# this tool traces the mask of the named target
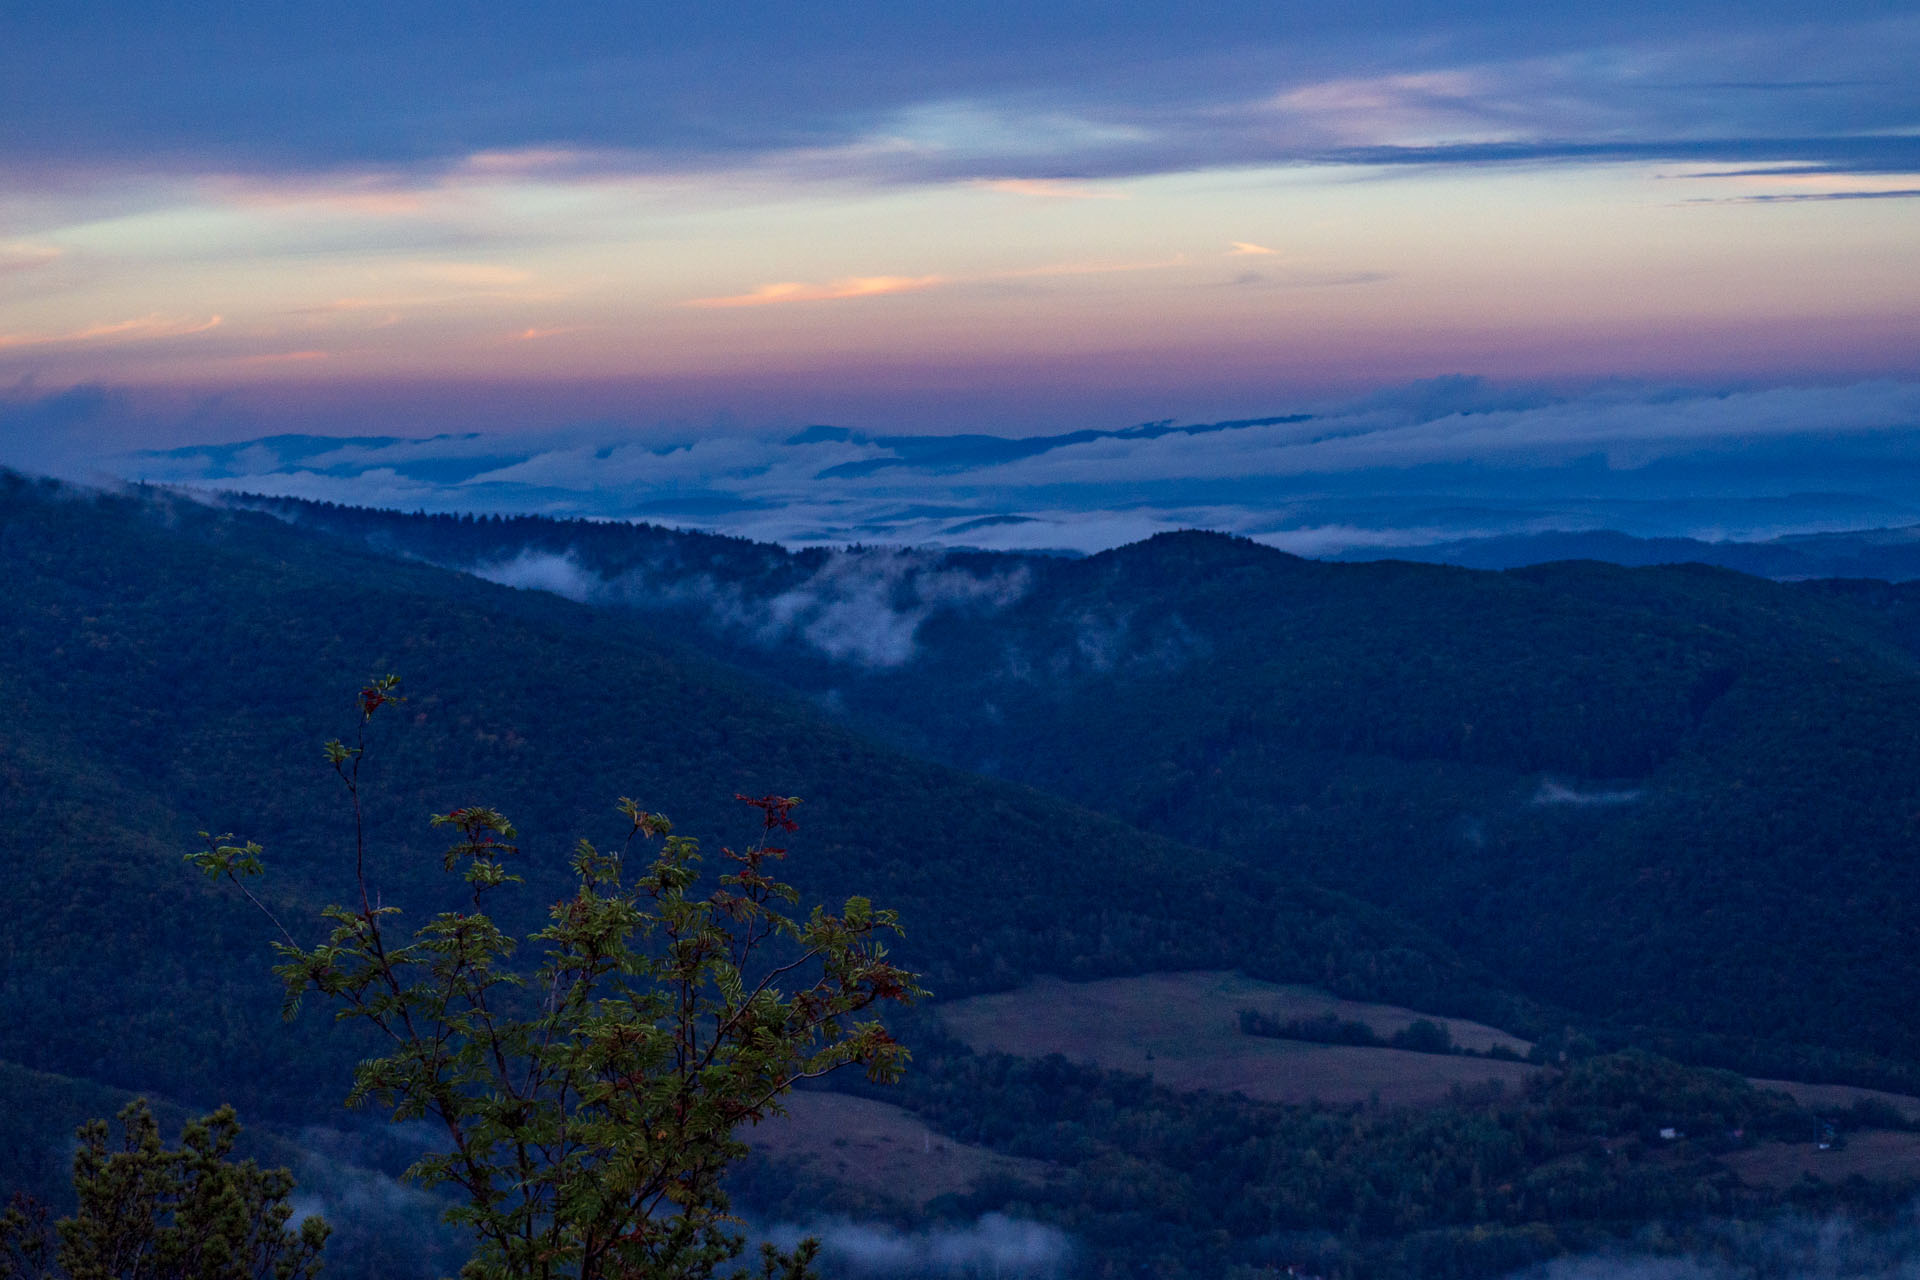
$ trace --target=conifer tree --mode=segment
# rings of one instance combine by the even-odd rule
[[[49,1227],[50,1211],[26,1197],[17,1195],[0,1216],[0,1280],[309,1280],[318,1273],[328,1227],[311,1215],[290,1231],[292,1178],[286,1169],[262,1169],[252,1160],[236,1163],[229,1159],[240,1127],[230,1106],[185,1125],[178,1149],[165,1147],[146,1100],[137,1098],[118,1113],[121,1139],[115,1144],[106,1121],[91,1121],[79,1130],[73,1177],[77,1212]]]

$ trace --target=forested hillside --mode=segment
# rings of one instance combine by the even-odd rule
[[[353,692],[372,673],[398,671],[408,680],[406,714],[373,744],[375,881],[389,902],[424,911],[445,839],[427,828],[427,814],[481,801],[502,809],[522,828],[528,889],[518,898],[522,920],[542,911],[574,839],[615,830],[614,799],[629,794],[715,845],[751,834],[734,793],[801,795],[803,828],[790,873],[811,897],[860,892],[899,910],[909,929],[900,954],[942,996],[1005,985],[1038,971],[1074,976],[1217,965],[1501,1021],[1526,1020],[1525,1007],[1427,935],[1363,905],[1155,837],[1017,785],[982,780],[878,746],[777,689],[613,616],[318,540],[261,515],[220,513],[186,502],[91,494],[7,476],[0,484],[0,549],[10,573],[0,600],[0,681],[8,696],[0,827],[12,875],[5,980],[0,986],[0,1060],[287,1118],[333,1106],[357,1049],[316,1018],[281,1028],[264,924],[182,864],[197,830],[234,830],[268,847],[268,899],[299,920],[347,884],[345,808],[318,745],[350,724]]]
[[[1163,539],[1055,569],[1039,588],[986,624],[930,624],[919,663],[838,686],[843,704],[900,725],[935,755],[994,768],[1151,828],[1355,893],[1420,919],[1535,994],[1619,1023],[1674,1026],[1911,1055],[1920,1047],[1908,995],[1920,981],[1920,954],[1899,915],[1873,905],[1919,899],[1912,814],[1920,804],[1920,668],[1880,620],[1807,591],[1704,568],[1629,570],[1579,563],[1492,574],[1411,565],[1323,566],[1203,534]],[[1000,713],[994,722],[909,712],[918,691],[962,688]],[[1017,667],[1047,676],[1008,680]]]
[[[920,1129],[1047,1173],[1040,1184],[987,1181],[927,1212],[1034,1217],[1084,1242],[1088,1265],[1190,1276],[1295,1264],[1343,1276],[1486,1275],[1660,1225],[1672,1242],[1793,1204],[1877,1209],[1892,1191],[1747,1182],[1838,1124],[1912,1146],[1903,1118],[1884,1107],[1814,1113],[1731,1078],[1594,1049],[1637,1042],[1763,1074],[1913,1082],[1915,1023],[1904,1007],[1920,958],[1905,936],[1919,669],[1907,590],[1851,583],[1788,588],[1719,571],[1566,565],[1500,574],[1412,565],[1324,566],[1216,535],[1174,535],[1090,559],[786,550],[644,527],[434,519],[322,509],[219,510],[149,489],[107,494],[0,476],[0,679],[11,713],[0,733],[0,828],[14,873],[0,1000],[0,1111],[8,1116],[5,1182],[48,1186],[74,1115],[139,1088],[191,1107],[233,1100],[315,1178],[350,1176],[312,1153],[365,1046],[318,1015],[282,1025],[263,921],[182,863],[198,829],[233,830],[267,846],[267,901],[299,930],[347,884],[347,815],[318,745],[354,722],[353,693],[371,674],[399,671],[408,700],[371,744],[373,878],[382,900],[424,914],[440,875],[428,813],[484,801],[519,823],[529,886],[498,904],[510,927],[543,911],[573,837],[614,831],[613,799],[630,794],[712,845],[752,834],[734,793],[803,795],[791,874],[809,898],[861,892],[900,911],[909,933],[898,955],[943,998],[1061,978],[1219,969],[1491,1024],[1538,1044],[1517,1093],[1477,1086],[1422,1108],[1228,1099],[1080,1064],[968,1050],[932,1010],[901,1025],[921,1058],[897,1096]],[[440,1265],[417,1199],[360,1214],[339,1258],[346,1275],[420,1274]],[[795,1169],[757,1161],[740,1186],[767,1213],[895,1212]],[[426,560],[559,591],[512,589]]]
[[[265,504],[301,525],[576,596],[702,637],[708,648],[814,697],[845,720],[926,756],[1035,785],[1251,866],[1348,892],[1415,919],[1532,995],[1694,1055],[1780,1074],[1881,1071],[1847,1053],[1919,1058],[1920,947],[1897,905],[1920,901],[1920,666],[1912,588],[1832,583],[1781,584],[1696,565],[1625,569],[1587,561],[1494,572],[1402,563],[1325,564],[1211,533],[1168,535],[1083,560],[873,550],[800,552],[648,527],[405,516],[277,501]]]

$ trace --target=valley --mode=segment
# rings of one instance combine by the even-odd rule
[[[1905,993],[1920,985],[1920,947],[1873,897],[1920,898],[1910,816],[1920,799],[1920,654],[1909,585],[1772,582],[1709,566],[1559,563],[1495,572],[1406,563],[1326,564],[1213,533],[1175,533],[1082,559],[878,548],[797,551],[705,534],[529,517],[473,521],[280,501],[257,503],[301,528],[582,599],[604,617],[699,638],[707,650],[808,700],[838,722],[926,759],[1036,787],[1249,869],[1339,891],[1407,920],[1540,1005],[1577,1013],[1589,1033],[1668,1048],[1746,1070],[1920,1091],[1920,1076],[1897,1064],[1920,1055]],[[1464,1002],[1457,987],[1402,990],[1401,1001],[1505,1025],[1530,1038],[1553,1027],[1498,1002]]]
[[[400,671],[405,704],[371,745],[370,862],[382,899],[412,912],[439,905],[433,811],[488,802],[512,816],[527,884],[497,899],[508,923],[534,922],[576,835],[609,832],[613,800],[635,794],[714,848],[745,834],[733,794],[800,794],[789,874],[807,898],[867,894],[906,922],[898,954],[935,996],[895,1021],[916,1060],[894,1089],[842,1078],[757,1134],[738,1194],[768,1220],[959,1221],[994,1214],[1052,1224],[1104,1260],[1197,1275],[1255,1263],[1273,1240],[1346,1276],[1491,1275],[1659,1223],[1882,1204],[1911,1178],[1920,1066],[1906,994],[1920,966],[1892,903],[1912,900],[1909,817],[1920,766],[1920,674],[1903,593],[1767,583],[1716,570],[1556,566],[1498,574],[1416,565],[1317,565],[1215,535],[1176,535],[1087,560],[803,552],[647,528],[214,508],[155,491],[93,492],[3,477],[0,679],[9,697],[0,826],[15,872],[0,1013],[14,1180],[46,1188],[76,1117],[140,1090],[181,1112],[227,1100],[328,1197],[391,1180],[406,1161],[397,1149],[323,1160],[318,1137],[366,1044],[311,1015],[283,1024],[260,918],[182,864],[199,831],[238,831],[266,847],[265,900],[302,932],[343,887],[341,795],[317,757],[370,672]],[[530,590],[461,571],[554,554],[619,592]],[[349,1268],[383,1256],[384,1217],[339,1251]]]
[[[1128,3],[202,4],[0,5],[0,1280],[1920,1280],[1920,198],[1920,5],[1243,0]]]

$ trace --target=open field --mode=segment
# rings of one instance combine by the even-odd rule
[[[1803,1106],[1817,1110],[1844,1109],[1859,1101],[1880,1102],[1892,1108],[1910,1121],[1920,1118],[1920,1098],[1862,1087],[1828,1084],[1814,1084],[1759,1078],[1753,1078],[1751,1083],[1760,1088],[1785,1092]]]
[[[742,1136],[756,1151],[778,1158],[798,1161],[819,1175],[914,1209],[941,1195],[966,1192],[986,1175],[1039,1184],[1056,1171],[1042,1162],[1005,1156],[943,1137],[900,1108],[884,1103],[840,1094],[806,1091],[788,1097],[789,1115],[768,1120]]]
[[[1238,1028],[1238,1011],[1250,1007],[1284,1019],[1325,1015],[1366,1023],[1384,1037],[1425,1015],[1409,1009],[1340,1000],[1314,989],[1262,983],[1231,972],[1162,973],[1078,984],[1045,977],[1013,992],[971,998],[940,1006],[949,1030],[975,1048],[1032,1057],[1056,1054],[1109,1068],[1149,1074],[1172,1089],[1238,1092],[1266,1101],[1423,1105],[1444,1101],[1453,1089],[1495,1081],[1515,1089],[1538,1069],[1523,1063],[1388,1049],[1325,1045],[1244,1035]],[[1486,1025],[1447,1020],[1455,1042],[1478,1049],[1502,1042],[1523,1054],[1529,1045]]]
[[[1920,1179],[1920,1134],[1894,1131],[1867,1131],[1850,1135],[1844,1148],[1822,1151],[1813,1143],[1770,1143],[1723,1157],[1726,1164],[1745,1182],[1757,1186],[1784,1189],[1808,1174],[1827,1182],[1839,1182],[1856,1175],[1874,1181],[1902,1181]]]

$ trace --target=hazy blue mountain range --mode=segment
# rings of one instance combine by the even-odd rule
[[[1194,436],[1235,429],[1287,425],[1312,421],[1311,413],[1203,424],[1175,426],[1171,421],[1144,424],[1120,430],[1087,430],[1031,437],[1007,437],[984,434],[954,435],[878,435],[839,427],[812,426],[785,439],[787,446],[832,442],[873,446],[891,455],[834,466],[819,473],[822,479],[855,479],[894,469],[948,474],[1035,457],[1061,448],[1107,441],[1147,441],[1173,435]]]
[[[1503,569],[1568,560],[1591,560],[1633,567],[1694,563],[1724,567],[1756,576],[1783,580],[1855,578],[1901,582],[1920,578],[1920,525],[1897,528],[1786,536],[1754,541],[1708,541],[1690,538],[1639,538],[1612,531],[1538,533],[1441,542],[1423,546],[1345,550],[1326,557],[1342,561],[1397,559],[1487,569]]]

